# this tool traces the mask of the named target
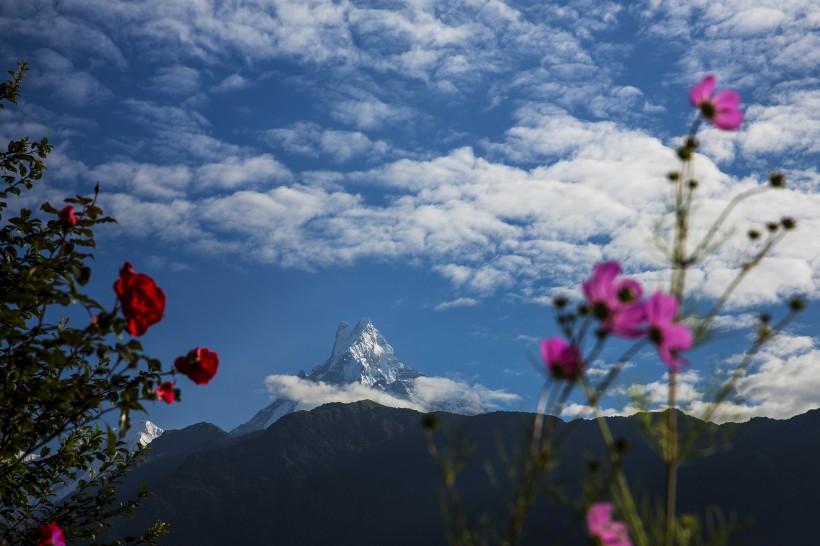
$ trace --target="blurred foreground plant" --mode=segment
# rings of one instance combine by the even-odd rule
[[[126,262],[114,284],[115,305],[109,310],[83,292],[91,277],[95,226],[115,222],[98,207],[99,184],[92,197],[75,196],[60,210],[45,202],[40,214],[24,208],[14,215],[8,210],[10,200],[31,189],[46,169],[43,161],[52,149],[46,138],[32,143],[27,137],[9,143],[6,152],[0,152],[0,173],[3,179],[0,194],[0,408],[0,544],[63,545],[78,537],[95,543],[95,537],[114,517],[131,512],[148,493],[143,488],[134,499],[122,502],[115,491],[120,480],[138,461],[141,449],[132,452],[124,440],[132,412],[145,412],[144,400],[179,401],[180,394],[171,381],[162,382],[162,377],[176,372],[162,370],[161,362],[145,354],[137,338],[162,319],[166,296],[151,277],[137,272]],[[217,354],[197,347],[176,368],[199,383],[217,373]],[[23,60],[0,87],[0,109],[16,101],[28,67]],[[152,544],[167,531],[167,525],[159,521],[143,534],[111,544]],[[101,418],[112,413],[117,416],[118,434]],[[65,314],[85,315],[75,327]],[[207,354],[205,373],[199,354]],[[59,488],[67,488],[67,495],[57,495]]]
[[[538,495],[544,493],[580,511],[570,528],[585,525],[590,544],[601,546],[683,546],[727,544],[732,525],[701,525],[696,516],[677,514],[678,469],[682,461],[691,456],[702,432],[743,376],[753,356],[806,306],[801,298],[791,298],[783,317],[773,325],[769,316],[762,317],[756,337],[719,389],[696,425],[682,435],[678,428],[677,396],[678,376],[689,363],[682,355],[693,347],[706,342],[713,322],[742,281],[797,224],[790,218],[775,219],[766,225],[767,236],[752,228],[748,233],[752,248],[723,292],[702,316],[680,310],[687,301],[686,274],[716,250],[724,223],[740,202],[759,194],[784,187],[784,177],[777,172],[769,176],[769,183],[735,195],[699,239],[691,242],[690,224],[698,185],[694,170],[698,130],[704,120],[721,130],[738,130],[744,119],[738,94],[730,89],[715,93],[716,78],[710,75],[691,88],[690,101],[699,113],[676,153],[681,164],[667,176],[671,184],[671,224],[657,233],[657,245],[665,254],[671,269],[668,292],[659,290],[645,298],[642,285],[634,279],[621,277],[622,265],[612,260],[597,264],[581,288],[585,300],[574,307],[564,296],[555,299],[556,320],[562,335],[541,341],[544,381],[527,448],[517,466],[511,470],[513,500],[506,505],[504,532],[494,537],[468,524],[455,483],[463,463],[456,464],[443,455],[434,436],[435,418],[429,415],[424,422],[428,448],[445,483],[443,502],[451,543],[466,546],[495,543],[512,546],[520,543]],[[646,418],[647,433],[665,466],[665,496],[653,506],[637,502],[623,469],[623,459],[629,445],[614,437],[599,405],[627,363],[647,344],[654,345],[667,370],[667,410]],[[608,458],[604,474],[593,464],[581,498],[572,498],[549,479],[560,461],[556,453],[573,426],[567,423],[557,435],[554,415],[560,415],[568,398],[578,386],[597,421]],[[613,336],[633,341],[599,381],[586,373],[587,365],[600,359],[606,344]],[[555,539],[555,545],[566,541],[567,533]],[[612,519],[618,513],[623,521]]]

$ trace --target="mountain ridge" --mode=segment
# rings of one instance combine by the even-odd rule
[[[420,412],[364,401],[347,404],[329,403],[309,411],[291,412],[264,431],[226,440],[207,449],[196,449],[164,476],[154,475],[150,488],[157,494],[137,513],[138,519],[117,529],[123,533],[160,518],[170,522],[174,533],[159,546],[264,542],[282,545],[310,544],[404,545],[445,543],[444,527],[437,508],[440,479],[426,450]],[[814,492],[820,473],[813,459],[820,448],[820,409],[786,420],[761,419],[739,424],[717,425],[680,414],[681,434],[695,426],[706,427],[699,447],[720,446],[715,455],[690,461],[680,468],[680,513],[701,513],[706,506],[721,507],[726,517],[736,510],[740,522],[751,516],[757,523],[729,544],[770,546],[774,544],[809,544],[820,529],[812,516],[820,507],[820,500]],[[496,487],[507,488],[503,460],[526,448],[526,435],[534,414],[500,411],[471,416],[436,412],[440,426],[436,435],[443,446],[465,437],[473,453],[457,481],[469,518],[478,518],[480,513],[503,510]],[[656,453],[641,440],[640,419],[663,419],[661,415],[606,418],[614,435],[630,447],[624,456],[624,469],[640,498],[661,499],[664,468]],[[562,458],[555,482],[568,484],[568,493],[578,492],[591,457],[606,460],[595,421],[564,422],[549,416],[559,432],[570,425],[575,428],[561,447]],[[571,513],[544,500],[532,510],[533,533],[522,543],[535,545],[560,532]],[[488,482],[487,467],[495,468],[499,481],[495,487]],[[584,535],[578,535],[567,544],[582,543]],[[498,452],[499,444],[508,452],[506,456]]]

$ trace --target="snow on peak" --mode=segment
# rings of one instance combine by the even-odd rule
[[[409,379],[423,374],[406,366],[395,357],[393,348],[389,345],[383,335],[375,328],[370,320],[365,318],[360,320],[354,327],[344,322],[338,326],[334,346],[329,359],[324,363],[314,368],[309,376],[311,380],[340,384],[359,383],[368,387],[374,387],[382,389],[398,380]]]
[[[165,431],[150,421],[146,420],[140,420],[140,426],[133,426],[126,434],[125,440],[131,450],[135,449],[139,446],[145,446],[149,444],[163,433]]]
[[[353,383],[387,393],[392,396],[413,401],[412,381],[424,374],[400,362],[394,354],[394,350],[369,319],[365,318],[352,325],[342,321],[337,328],[334,345],[330,356],[324,363],[314,367],[310,374],[306,374],[301,370],[298,376],[299,380],[340,386],[347,386]],[[252,419],[231,431],[230,436],[237,436],[257,430],[265,429],[285,414],[295,411],[297,401],[278,397],[268,406],[259,411]]]
[[[147,445],[162,434],[165,430],[150,421],[145,420],[144,428],[139,435],[139,443],[144,446]]]

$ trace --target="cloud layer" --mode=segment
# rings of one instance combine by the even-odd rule
[[[507,407],[520,400],[520,396],[500,390],[489,389],[479,384],[472,384],[440,377],[421,377],[414,380],[412,387],[413,401],[393,396],[383,391],[367,387],[359,383],[340,385],[312,381],[295,376],[274,374],[265,377],[265,384],[271,399],[285,399],[297,401],[296,410],[309,410],[324,404],[335,402],[348,403],[364,400],[370,400],[389,407],[406,408],[422,412],[435,411],[445,409],[467,414],[475,414]]]

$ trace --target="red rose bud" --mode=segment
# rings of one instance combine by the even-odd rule
[[[63,208],[59,213],[59,222],[62,227],[63,231],[67,232],[74,227],[77,223],[77,219],[74,210],[73,206],[70,205]]]
[[[174,382],[166,382],[157,387],[155,394],[156,398],[170,404],[175,401]]]
[[[216,374],[219,363],[218,355],[206,348],[200,348],[198,347],[188,352],[186,356],[175,359],[175,368],[197,384],[207,384]]]
[[[132,335],[141,336],[147,331],[148,327],[158,322],[162,318],[165,308],[166,300],[164,291],[158,287],[153,279],[145,274],[135,273],[133,266],[127,261],[120,272],[120,278],[114,283],[114,289],[122,306],[123,313],[128,323],[128,330]]]

